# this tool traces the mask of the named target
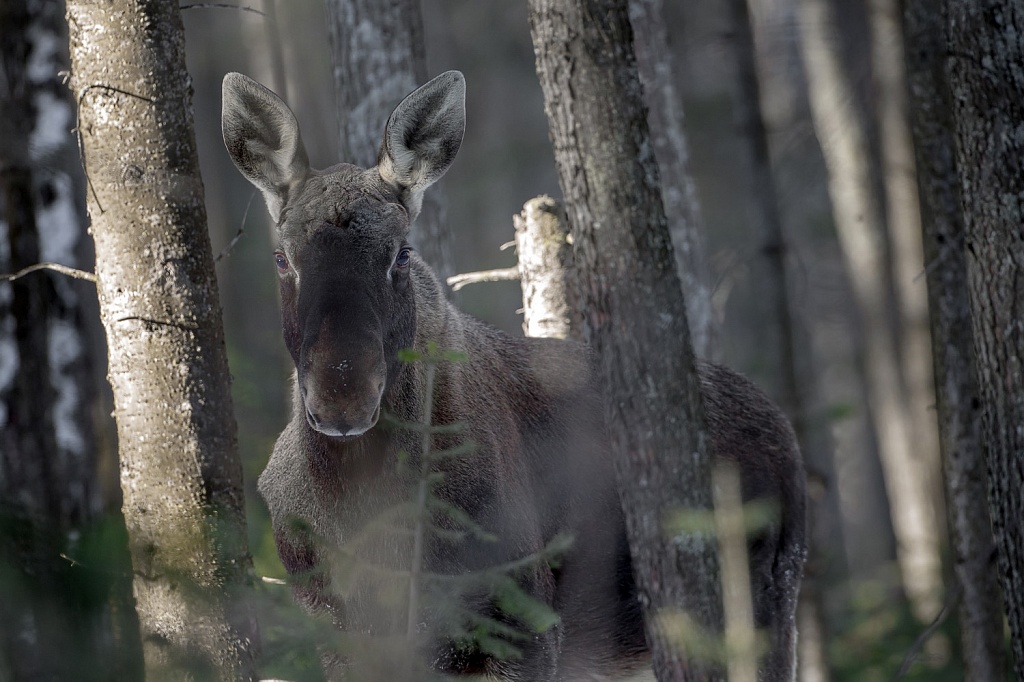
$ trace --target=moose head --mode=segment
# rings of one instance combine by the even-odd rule
[[[309,426],[325,436],[353,439],[375,426],[384,400],[402,370],[397,351],[412,346],[417,330],[416,302],[410,277],[432,277],[407,242],[410,225],[420,211],[424,191],[447,171],[460,147],[465,128],[465,80],[458,70],[441,74],[405,98],[392,113],[386,125],[376,165],[368,170],[344,163],[321,171],[311,168],[295,116],[281,99],[256,81],[237,73],[229,73],[223,80],[223,138],[234,164],[262,193],[274,224],[277,244],[274,256],[279,276],[285,341],[297,369],[299,391]]]

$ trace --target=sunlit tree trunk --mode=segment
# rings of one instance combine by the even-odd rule
[[[897,544],[897,553],[904,589],[920,619],[930,619],[939,610],[942,587],[938,528],[927,479],[919,473],[927,468],[917,448],[896,347],[890,330],[891,308],[886,289],[887,271],[882,244],[883,222],[879,198],[874,191],[865,118],[857,109],[850,74],[843,66],[835,34],[836,24],[834,0],[799,0],[799,28],[814,125],[829,172],[828,183],[837,233],[852,284],[865,340],[865,360],[869,403],[877,434]]]
[[[192,125],[191,88],[184,60],[184,40],[178,3],[105,4],[76,0],[68,2],[74,91],[81,103],[80,125],[85,167],[91,183],[88,205],[96,247],[96,270],[102,320],[107,334],[121,464],[121,478],[134,574],[134,588],[143,639],[147,679],[187,678],[251,679],[258,634],[242,595],[252,572],[246,544],[241,475],[220,311]]]
[[[660,680],[721,679],[704,664],[687,660],[666,632],[666,616],[681,609],[700,625],[720,631],[723,616],[714,543],[666,543],[662,521],[669,508],[711,509],[710,467],[701,393],[693,365],[682,290],[676,272],[632,47],[633,40],[625,0],[530,0],[530,24],[560,180],[566,204],[583,297],[585,335],[594,348],[606,393],[607,417],[637,582],[642,600],[655,673]],[[694,453],[691,457],[665,457],[666,452]],[[637,392],[638,377],[650,388]]]
[[[1024,679],[1024,394],[1024,178],[1020,162],[1024,155],[1024,50],[1024,0],[949,0],[947,22],[949,79],[956,136],[956,158],[966,235],[966,258],[982,424],[981,436],[987,451],[991,516],[1017,679]]]
[[[662,182],[662,198],[672,240],[679,274],[684,293],[694,352],[698,357],[710,360],[719,360],[711,296],[711,281],[703,234],[704,226],[689,165],[689,153],[685,135],[682,101],[676,86],[677,73],[674,68],[663,10],[663,0],[629,0],[630,20],[635,33],[634,48],[648,112],[650,135]]]
[[[898,349],[916,450],[923,467],[920,471],[929,487],[928,493],[940,508],[943,500],[940,483],[941,460],[935,411],[935,386],[933,374],[927,291],[921,235],[921,223],[913,146],[910,129],[909,98],[903,37],[897,0],[869,0],[871,34],[872,69],[875,87],[875,110],[877,117],[885,195],[886,217],[898,315],[896,322]]]
[[[981,427],[981,410],[974,357],[964,228],[955,157],[955,141],[950,100],[945,75],[946,50],[944,13],[936,10],[935,3],[922,0],[906,0],[904,19],[913,129],[916,151],[930,306],[940,445],[943,459],[954,574],[963,591],[959,604],[960,629],[966,681],[978,682],[1005,678],[1002,598],[994,565],[994,548],[988,502],[988,478]]]
[[[375,164],[384,125],[395,106],[408,94],[427,80],[423,26],[419,0],[326,0],[328,29],[331,45],[340,124],[340,156],[345,162],[367,167]],[[418,251],[442,278],[455,273],[450,235],[444,225],[445,215],[441,182],[424,196],[422,211],[411,234]]]
[[[265,41],[258,50],[266,53],[269,75],[267,82],[273,91],[281,95],[286,101],[290,101],[290,94],[287,89],[287,83],[284,53],[281,43],[281,34],[279,29],[277,11],[277,0],[261,0],[260,4],[264,17],[262,24]]]
[[[514,217],[516,247],[523,299],[524,333],[531,337],[571,339],[582,343],[583,337],[582,320],[577,303],[579,296],[570,233],[564,210],[560,203],[543,195],[527,201],[521,213]]]
[[[126,575],[127,549],[117,515],[105,520],[93,424],[93,358],[85,307],[93,285],[48,271],[37,271],[14,281],[0,283],[0,575],[0,679],[94,679],[93,672],[103,666],[107,675],[128,679],[140,675],[140,647]],[[67,37],[63,1],[0,2],[0,21],[4,37],[0,44],[0,272],[11,273],[45,261],[81,268],[86,227],[82,176],[73,133],[75,103],[58,73],[68,68]],[[100,545],[105,530],[110,541]]]

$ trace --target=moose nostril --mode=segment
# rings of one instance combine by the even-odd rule
[[[307,417],[311,425],[315,426],[319,426],[320,420],[317,414],[312,411],[307,407],[306,412]]]

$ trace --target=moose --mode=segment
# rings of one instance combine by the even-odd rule
[[[573,543],[558,563],[539,562],[516,574],[523,591],[557,611],[559,624],[520,643],[521,657],[505,659],[440,634],[428,645],[433,668],[452,675],[479,674],[503,680],[622,680],[650,668],[650,658],[603,419],[603,400],[586,347],[568,341],[514,337],[483,324],[450,304],[435,274],[406,241],[426,190],[452,165],[465,131],[465,80],[453,70],[432,79],[400,102],[386,123],[376,166],[366,169],[343,163],[321,170],[311,168],[294,113],[273,92],[245,76],[231,72],[224,78],[222,128],[227,151],[240,172],[261,191],[274,224],[284,340],[295,366],[292,415],[259,479],[259,489],[271,513],[278,553],[292,580],[296,599],[310,612],[327,615],[339,629],[360,633],[394,631],[397,625],[371,586],[336,588],[332,581],[349,545],[359,539],[362,554],[384,567],[401,568],[408,549],[394,538],[365,542],[364,527],[408,490],[397,460],[422,456],[423,434],[393,425],[416,422],[428,403],[431,424],[462,426],[433,436],[438,449],[462,440],[474,444],[473,456],[445,459],[437,494],[493,536],[429,542],[423,553],[425,571],[454,576],[541,551],[560,531],[571,534]],[[805,480],[798,448],[787,419],[751,382],[724,367],[698,363],[713,456],[738,465],[744,500],[769,500],[778,513],[749,540],[749,565],[756,625],[768,633],[768,652],[761,658],[760,680],[772,682],[795,679],[795,611],[805,552]],[[424,364],[400,360],[402,350],[434,348],[461,350],[466,359],[437,365],[428,397]],[[494,618],[495,602],[484,594],[467,605]],[[342,656],[325,662],[331,675],[344,676],[351,663]]]

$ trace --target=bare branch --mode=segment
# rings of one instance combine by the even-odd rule
[[[192,3],[180,5],[181,10],[201,8],[206,9],[233,9],[250,12],[265,17],[266,13],[260,10],[251,7],[235,5],[224,3]]]
[[[98,279],[94,273],[77,269],[57,263],[49,262],[35,264],[24,268],[12,274],[0,274],[0,281],[13,281],[22,277],[35,271],[46,269],[52,270],[71,277],[88,281],[95,283]]]
[[[237,232],[227,246],[218,254],[214,260],[215,264],[219,262],[223,259],[228,256],[243,235],[249,212],[253,199],[256,195],[255,189],[250,196]]]
[[[958,602],[962,593],[962,583],[956,582],[950,591],[942,608],[931,623],[918,637],[908,650],[899,669],[893,678],[893,682],[898,682],[904,678],[925,644],[946,619]]]
[[[518,267],[512,267],[498,269],[458,274],[447,278],[446,283],[452,287],[452,291],[457,291],[469,284],[484,282],[503,281],[515,281],[519,279],[520,275]]]

